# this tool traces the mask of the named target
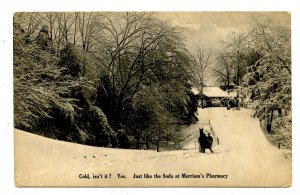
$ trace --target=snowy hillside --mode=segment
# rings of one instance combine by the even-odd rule
[[[15,180],[17,186],[144,186],[262,186],[291,186],[291,162],[290,151],[280,150],[269,144],[260,128],[259,123],[256,119],[251,118],[248,110],[239,111],[221,108],[198,109],[199,122],[186,130],[186,140],[183,144],[183,150],[158,152],[142,150],[131,150],[93,147],[49,139],[15,129]],[[208,128],[209,120],[215,134],[219,138],[220,146],[215,142],[213,147],[215,154],[206,153],[201,155],[194,143],[197,139],[199,127]],[[155,174],[160,175],[162,178],[154,178]]]

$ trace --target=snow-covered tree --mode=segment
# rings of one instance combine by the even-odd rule
[[[62,97],[70,93],[72,88],[83,84],[83,82],[77,81],[68,76],[64,76],[62,73],[64,69],[58,66],[58,59],[53,55],[47,51],[43,51],[45,45],[39,46],[38,44],[42,42],[41,37],[37,43],[27,43],[25,31],[16,23],[14,25],[14,101],[15,123],[16,127],[21,128],[30,129],[38,124],[39,120],[44,117],[51,118],[50,113],[51,108],[56,107],[60,108],[64,113],[72,118],[74,114],[75,99],[71,98]]]
[[[144,140],[156,140],[158,144],[162,139],[170,139],[170,133],[164,134],[177,128],[181,125],[196,121],[194,100],[188,95],[191,87],[189,84],[190,76],[188,72],[191,62],[189,54],[182,41],[182,37],[179,29],[172,26],[167,22],[155,17],[149,13],[136,12],[126,13],[46,13],[16,13],[14,18],[21,30],[15,30],[14,61],[15,119],[17,127],[27,130],[32,128],[47,132],[47,128],[53,130],[53,137],[65,140],[74,141],[97,146],[112,146],[131,147],[136,140],[131,139],[135,136],[142,135]],[[139,127],[140,120],[132,120],[137,118],[137,112],[153,116],[144,122],[145,126]],[[149,139],[145,137],[147,130],[153,133]],[[141,95],[146,94],[157,94],[154,96]],[[39,126],[34,128],[33,124]]]
[[[229,88],[229,84],[233,83],[238,86],[240,86],[242,79],[246,72],[245,55],[245,44],[247,40],[248,35],[244,33],[233,33],[228,36],[226,40],[222,41],[223,47],[221,52],[217,55],[216,60],[217,64],[214,70],[215,75],[218,82],[221,83]]]
[[[250,38],[247,45],[247,55],[246,59],[248,64],[247,69],[247,73],[243,80],[244,91],[247,98],[253,101],[255,116],[266,122],[266,128],[269,133],[275,132],[276,128],[278,132],[283,131],[286,136],[290,138],[291,134],[291,63],[291,44],[290,39],[291,33],[288,26],[280,26],[276,25],[270,21],[263,21],[253,18],[253,23],[254,25],[250,33]]]

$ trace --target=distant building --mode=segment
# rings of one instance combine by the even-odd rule
[[[199,105],[202,107],[212,107],[212,106],[216,107],[220,107],[224,106],[225,107],[229,106],[231,107],[236,106],[235,104],[237,95],[238,94],[234,91],[227,92],[223,90],[219,87],[204,87],[203,90],[203,94],[196,88],[192,88],[192,92],[196,95],[199,94],[200,99],[198,100],[200,101]]]
[[[204,97],[213,98],[219,98],[228,97],[228,93],[222,90],[221,88],[217,87],[204,87],[203,90],[203,95]]]

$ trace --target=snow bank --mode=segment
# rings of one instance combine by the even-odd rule
[[[15,182],[17,186],[137,186],[251,186],[264,187],[287,186],[291,185],[291,160],[285,158],[282,151],[270,145],[265,138],[259,126],[258,121],[250,117],[249,111],[245,110],[237,111],[224,108],[198,109],[200,122],[186,129],[186,142],[184,142],[183,150],[159,152],[142,150],[136,150],[118,149],[95,147],[53,140],[15,129]],[[206,126],[209,120],[216,135],[220,141],[220,145],[214,144],[215,154],[206,153],[201,155],[194,143],[197,139],[199,126]]]

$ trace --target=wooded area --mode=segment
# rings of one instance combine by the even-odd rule
[[[188,51],[184,47],[179,29],[173,27],[147,13],[16,13],[14,19],[14,83],[15,127],[57,139],[99,146],[129,148],[142,148],[149,149],[157,147],[160,141],[178,141],[180,137],[180,127],[195,121],[196,102],[190,90],[191,87],[188,70],[191,62]]]

